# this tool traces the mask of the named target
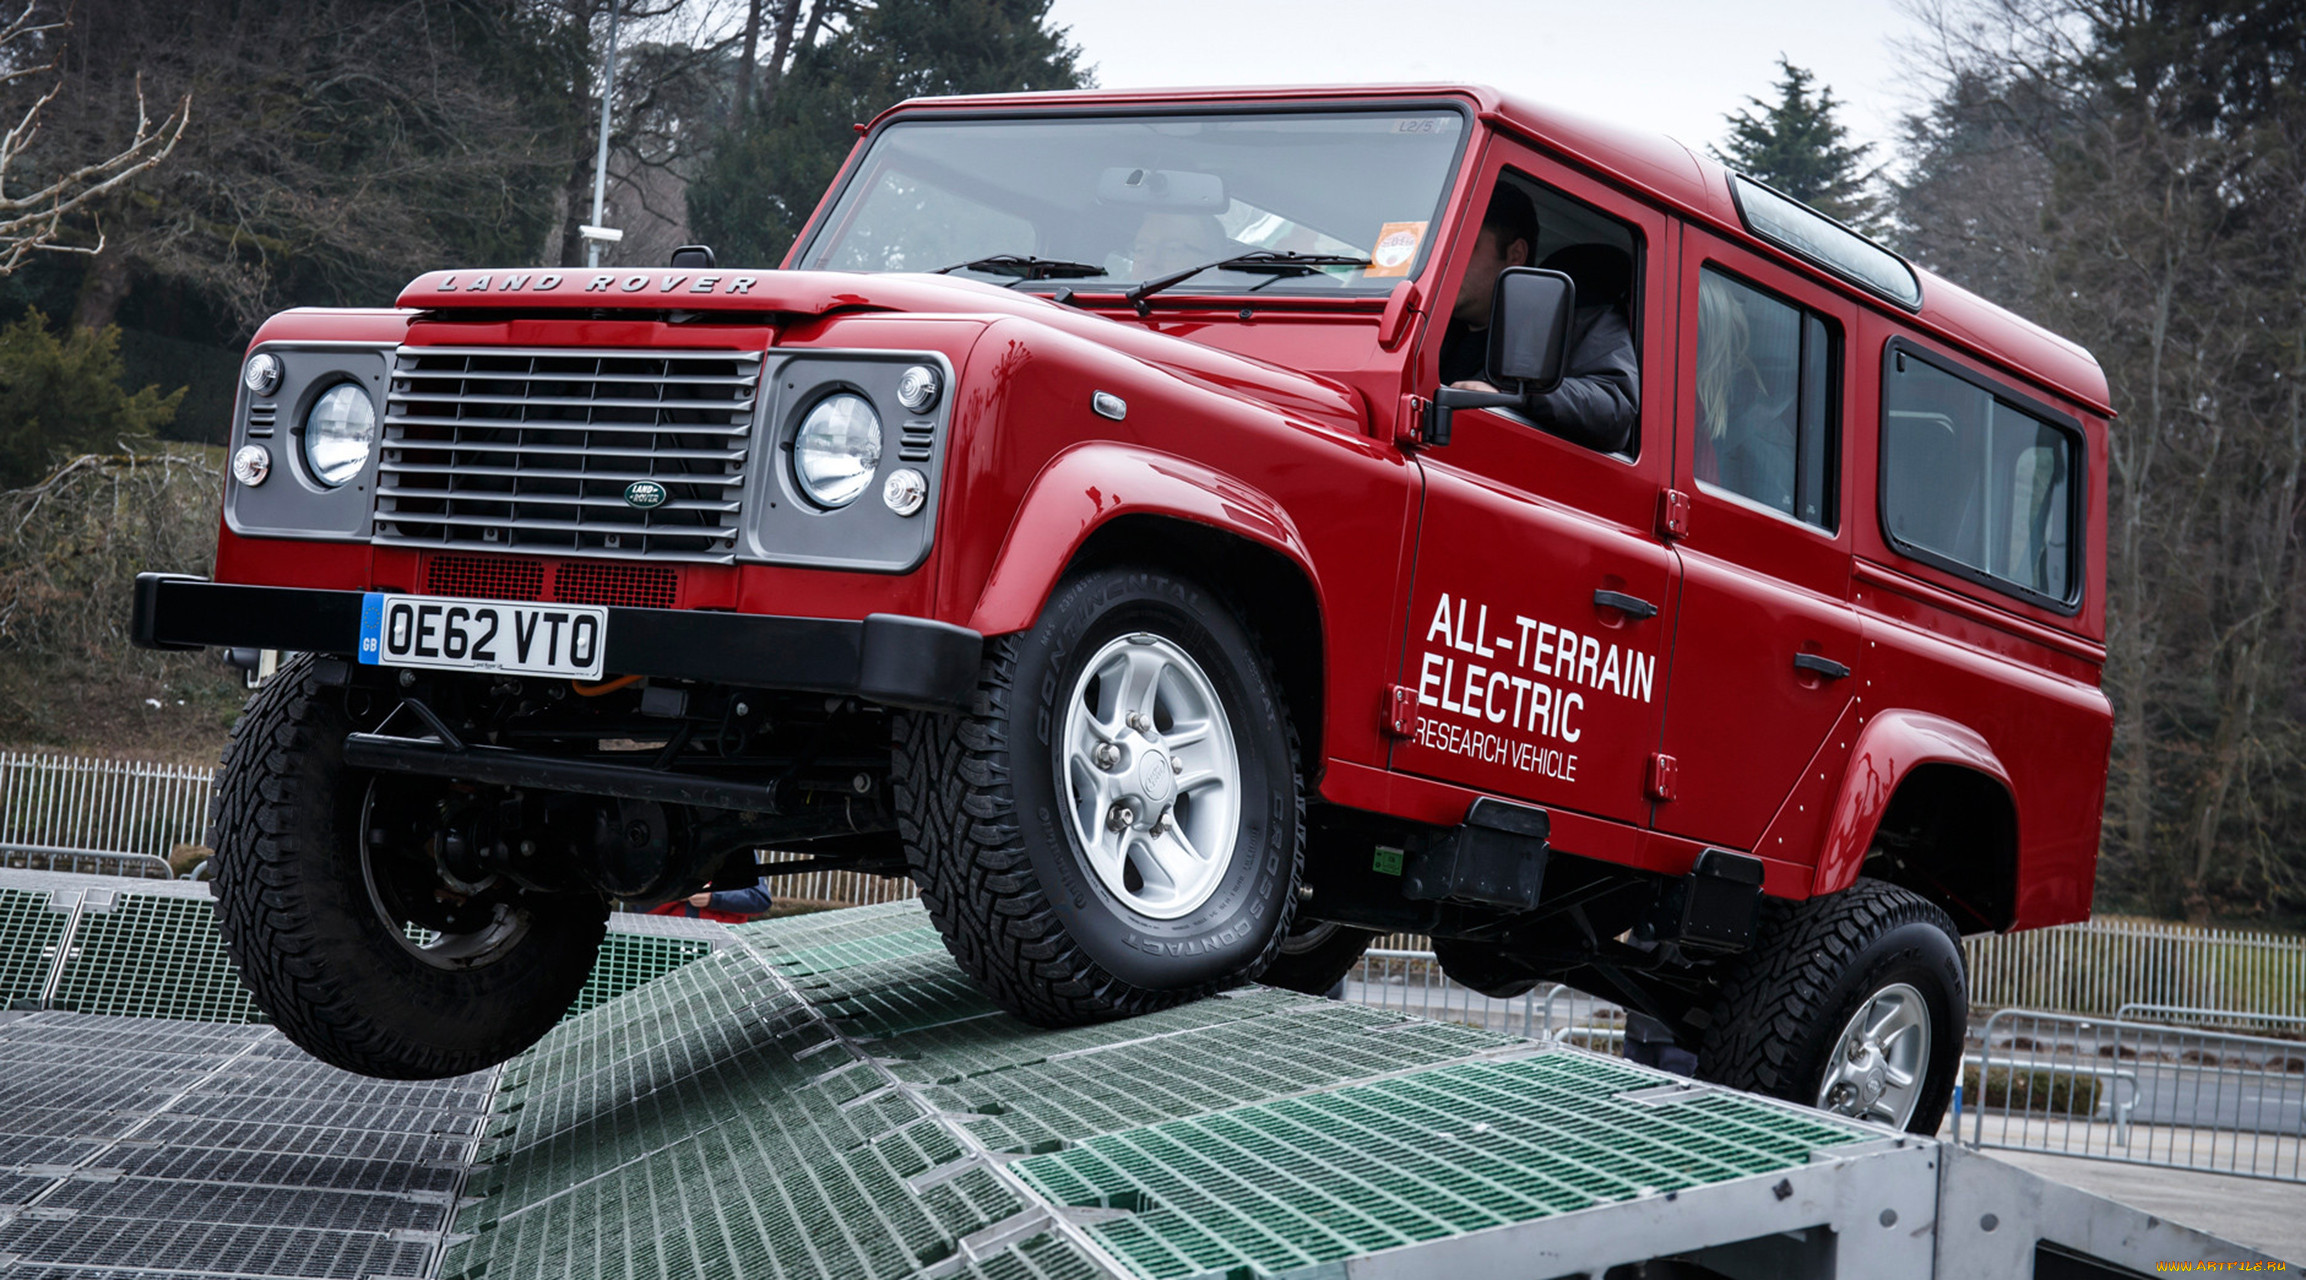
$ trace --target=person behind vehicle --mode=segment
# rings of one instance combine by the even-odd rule
[[[773,905],[772,892],[765,880],[746,888],[723,891],[702,892],[653,908],[649,914],[700,918],[728,923],[742,923],[767,914]]]
[[[1526,396],[1522,411],[1541,428],[1587,447],[1608,452],[1622,451],[1631,442],[1639,413],[1639,368],[1633,337],[1624,311],[1613,301],[1599,305],[1578,305],[1572,315],[1569,359],[1562,380],[1553,390]],[[1501,182],[1491,198],[1444,337],[1441,355],[1441,381],[1448,386],[1475,391],[1497,391],[1487,377],[1488,329],[1498,277],[1505,268],[1531,264],[1540,232],[1533,203],[1524,191]]]

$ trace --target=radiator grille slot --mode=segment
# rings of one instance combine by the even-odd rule
[[[761,359],[759,353],[558,348],[402,347],[396,354],[379,467],[375,541],[388,544],[572,554],[595,558],[665,558],[725,562],[733,560]],[[663,487],[659,505],[639,506],[627,496],[656,497],[643,481]]]
[[[276,403],[255,403],[250,406],[248,418],[248,433],[251,437],[272,435],[275,431],[278,407]]]
[[[633,565],[572,563],[560,565],[555,572],[555,600],[563,603],[668,609],[675,606],[678,581],[676,571],[669,568]]]
[[[901,461],[915,462],[928,460],[933,450],[936,424],[932,421],[905,422],[901,428],[899,448],[899,457]]]
[[[544,566],[541,562],[508,558],[436,557],[427,566],[427,594],[468,598],[537,601],[543,598]]]

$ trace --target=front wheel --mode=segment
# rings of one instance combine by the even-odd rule
[[[1215,594],[1187,579],[1157,570],[1115,568],[1084,574],[1062,583],[1032,630],[991,640],[972,706],[962,715],[907,714],[897,722],[894,781],[903,840],[923,901],[956,959],[999,1004],[1031,1022],[1061,1026],[1162,1008],[1260,975],[1289,929],[1300,871],[1304,825],[1296,740],[1278,684],[1247,626]]]
[[[1967,1012],[1965,968],[1956,927],[1943,910],[1905,888],[1864,879],[1842,893],[1795,903],[1767,901],[1752,951],[1728,969],[1703,1033],[1699,1077],[1918,1133],[1935,1133],[1948,1104],[1963,1051]]]
[[[343,691],[322,687],[308,657],[287,665],[250,700],[222,769],[212,841],[220,931],[247,987],[288,1038],[320,1060],[364,1075],[401,1079],[443,1078],[485,1069],[533,1044],[562,1017],[587,979],[606,927],[600,900],[573,894],[530,894],[496,875],[469,882],[447,874],[433,851],[441,806],[458,802],[451,784],[363,774],[342,764],[342,742],[355,725]]]

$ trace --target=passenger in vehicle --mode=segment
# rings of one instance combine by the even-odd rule
[[[1756,356],[1752,322],[1727,281],[1706,273],[1700,279],[1699,332],[1696,380],[1698,420],[1694,468],[1697,478],[1789,513],[1793,511],[1796,458],[1794,405],[1790,393],[1774,394]],[[1786,333],[1778,345],[1798,350],[1798,336]]]
[[[1226,236],[1215,215],[1199,213],[1154,211],[1146,213],[1132,244],[1130,273],[1140,282],[1222,259],[1247,249]]]
[[[1639,368],[1634,339],[1620,299],[1588,304],[1581,300],[1572,317],[1570,355],[1564,378],[1552,391],[1528,396],[1522,411],[1541,428],[1587,447],[1614,453],[1630,444],[1639,415]],[[1526,192],[1500,183],[1488,206],[1467,273],[1452,311],[1441,354],[1441,378],[1449,386],[1482,391],[1498,390],[1486,377],[1488,330],[1497,278],[1506,267],[1529,265],[1540,233],[1534,207]]]

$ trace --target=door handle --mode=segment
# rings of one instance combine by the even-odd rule
[[[1597,607],[1615,610],[1630,619],[1638,621],[1655,617],[1659,611],[1656,606],[1635,596],[1606,589],[1599,589],[1594,592],[1593,601]]]
[[[1844,679],[1852,673],[1848,666],[1820,655],[1808,653],[1797,653],[1792,662],[1796,670],[1813,672],[1829,680]]]

